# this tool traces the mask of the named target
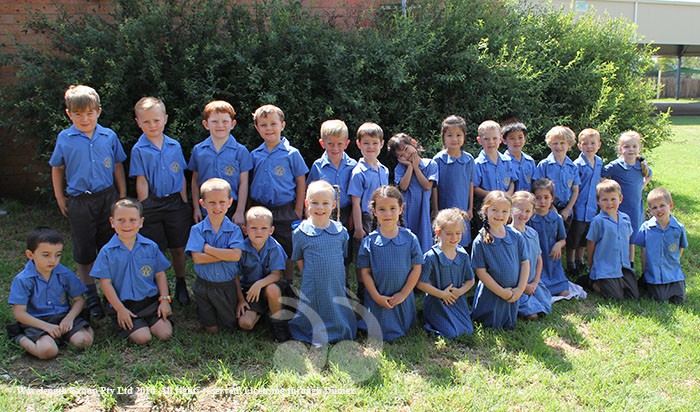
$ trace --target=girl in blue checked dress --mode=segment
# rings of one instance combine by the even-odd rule
[[[426,329],[451,339],[464,334],[471,334],[473,330],[469,308],[465,293],[474,285],[474,277],[469,256],[460,243],[465,231],[465,212],[457,208],[452,208],[439,211],[434,223],[434,230],[439,242],[425,253],[421,276],[417,286],[422,291],[427,293],[424,302],[424,325]]]
[[[469,251],[471,243],[471,222],[473,206],[474,181],[476,177],[476,168],[474,159],[472,155],[462,150],[466,136],[467,130],[466,121],[462,117],[451,115],[442,122],[441,131],[443,146],[443,150],[436,154],[433,158],[438,167],[437,194],[437,209],[441,210],[456,207],[466,212],[465,229],[460,244]]]
[[[511,214],[512,204],[510,197],[504,191],[491,191],[484,199],[480,213],[483,221],[483,226],[473,243],[472,250],[472,266],[479,280],[475,294],[472,315],[472,320],[479,322],[488,327],[511,329],[515,327],[519,305],[518,301],[525,289],[530,271],[530,266],[527,254],[528,249],[524,237],[517,231],[507,225]]]
[[[433,194],[434,186],[438,179],[438,168],[436,162],[429,158],[421,158],[420,154],[423,152],[423,148],[413,139],[405,133],[400,133],[393,136],[387,143],[389,151],[397,157],[399,163],[395,166],[395,181],[404,196],[404,217],[406,225],[418,238],[422,252],[428,251],[433,246],[433,237],[431,225],[431,198]]]
[[[533,228],[526,225],[529,220],[533,215],[535,206],[535,198],[533,194],[525,191],[518,191],[512,195],[513,211],[513,220],[511,227],[519,231],[525,238],[528,249],[528,257],[530,264],[530,272],[524,292],[518,302],[519,306],[518,313],[522,316],[529,320],[535,320],[539,317],[551,313],[551,302],[552,296],[548,289],[544,285],[540,283],[540,278],[542,270],[542,259],[538,233]]]
[[[345,292],[345,277],[344,258],[347,252],[348,233],[339,222],[329,219],[335,205],[335,190],[328,182],[320,180],[311,183],[308,187],[305,202],[308,217],[293,231],[293,245],[292,260],[296,261],[302,274],[299,305],[295,315],[289,324],[290,334],[293,339],[320,346],[345,340],[354,340],[357,328],[356,318]]]
[[[369,206],[377,222],[378,228],[363,239],[358,255],[357,264],[366,289],[364,303],[369,313],[378,321],[384,341],[392,341],[406,334],[416,319],[416,310],[413,290],[420,276],[423,257],[418,240],[412,232],[398,225],[403,208],[403,198],[399,190],[392,186],[381,186],[372,195]],[[359,328],[368,328],[362,321]]]

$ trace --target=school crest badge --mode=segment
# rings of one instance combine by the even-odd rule
[[[274,170],[275,175],[279,176],[283,176],[286,172],[286,171],[284,167],[285,166],[279,165],[275,167]]]
[[[177,162],[173,162],[170,164],[170,168],[172,172],[178,173],[181,169],[181,167],[179,163]]]
[[[149,277],[151,276],[153,272],[153,268],[147,265],[143,266],[142,266],[140,270],[141,275],[145,277]]]
[[[503,185],[507,188],[510,184],[511,180],[510,177],[507,177],[503,179]]]
[[[673,253],[674,251],[675,253],[678,248],[678,245],[675,243],[673,243],[669,245],[669,251]]]
[[[567,185],[570,189],[573,185],[573,179],[569,179],[571,180],[568,180]]]
[[[525,179],[527,183],[531,183],[532,179],[532,175],[528,175],[530,174],[526,175],[525,174]]]
[[[233,176],[236,170],[234,166],[232,165],[226,165],[223,169],[224,174],[228,176]]]
[[[103,164],[105,168],[111,168],[112,166],[112,159],[108,157],[107,157],[103,160]]]

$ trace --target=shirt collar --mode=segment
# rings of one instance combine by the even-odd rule
[[[676,228],[680,228],[680,225],[673,215],[671,215],[670,218],[669,222],[666,228],[672,228],[670,227]],[[654,227],[658,226],[660,227],[657,221],[656,217],[652,217],[649,221],[649,225],[650,227]]]
[[[145,134],[142,134],[139,138],[134,147],[151,147],[157,149],[158,149],[146,136]],[[168,145],[174,145],[175,141],[169,137],[167,135],[163,134],[163,146]]]
[[[76,125],[72,125],[68,128],[67,132],[69,136],[82,136],[87,138],[87,135],[81,131],[77,129]],[[95,129],[92,136],[93,138],[97,135],[105,135],[107,134],[102,126],[98,123],[97,125],[96,123]]]
[[[479,154],[479,155],[475,161],[477,162],[475,163],[492,163],[493,165],[493,161],[488,157],[483,149],[482,149]],[[499,152],[497,152],[498,157],[500,162],[501,161],[510,161],[510,159],[506,157],[502,154]]]
[[[321,168],[322,168],[328,165],[335,167],[330,161],[326,152],[324,152],[321,157],[320,162],[320,164]],[[339,166],[339,170],[344,165],[346,165],[351,166],[352,164],[351,160],[348,155],[344,151],[340,165]]]
[[[222,222],[221,226],[218,233],[223,232],[232,232],[234,223],[229,220],[226,216]],[[203,231],[214,232],[214,230],[209,217],[208,214],[202,222],[203,227],[202,229]]]
[[[401,245],[406,244],[409,240],[407,229],[399,227],[399,231],[397,235],[393,238],[387,238],[382,235],[379,229],[376,229],[374,233],[378,235],[374,238],[373,243],[378,246],[385,246],[391,243],[397,245]]]
[[[459,245],[457,246],[455,259],[451,260],[446,256],[438,244],[432,246],[432,249],[437,257],[440,264],[443,265],[458,265],[463,263],[466,258],[467,254],[463,247]]]
[[[442,150],[434,157],[443,161],[447,164],[455,163],[459,163],[463,164],[467,162],[466,154],[462,151],[461,156],[456,158],[449,155],[447,151],[448,150]]]
[[[318,228],[314,226],[309,219],[304,219],[298,227],[299,230],[309,236],[315,237],[320,235],[326,232],[334,235],[340,233],[342,229],[342,225],[337,221],[331,220],[329,226],[325,228]]]
[[[549,164],[559,164],[555,158],[553,153],[550,153],[544,161]],[[564,160],[563,165],[573,165],[573,161],[569,158],[570,157],[566,155]]]

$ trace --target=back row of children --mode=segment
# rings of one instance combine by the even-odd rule
[[[602,174],[622,182],[619,202],[628,206],[634,221],[641,221],[643,210],[640,192],[652,174],[639,156],[642,138],[632,131],[620,137],[620,158],[603,168],[599,157],[600,135],[590,128],[579,134],[580,157],[573,163],[565,154],[577,142],[571,129],[555,126],[545,138],[553,153],[536,167],[533,159],[522,152],[527,129],[517,121],[502,128],[493,120],[480,124],[477,139],[483,149],[476,159],[461,149],[467,132],[464,119],[451,115],[442,123],[443,150],[432,159],[422,159],[420,145],[407,134],[394,135],[387,144],[398,160],[394,178],[400,192],[388,187],[389,170],[376,159],[384,144],[382,128],[372,122],[361,125],[357,132],[357,144],[363,156],[358,163],[347,156],[348,130],[342,121],[324,122],[319,141],[326,151],[312,166],[308,181],[327,181],[339,198],[331,197],[330,204],[339,206],[340,220],[353,235],[353,242],[341,243],[345,266],[350,262],[351,248],[357,250],[358,294],[373,315],[381,320],[383,311],[389,310],[391,321],[379,321],[386,340],[402,336],[413,321],[415,309],[404,312],[391,310],[413,299],[411,291],[415,285],[452,307],[470,287],[470,269],[460,282],[432,283],[428,266],[421,277],[423,254],[442,263],[464,262],[464,248],[446,246],[457,237],[468,250],[471,240],[469,226],[475,198],[479,200],[486,228],[474,242],[473,265],[480,280],[472,316],[489,325],[512,328],[515,319],[508,310],[508,322],[484,320],[479,314],[494,296],[510,303],[532,296],[540,284],[554,294],[567,294],[567,283],[559,260],[566,237],[563,222],[572,220],[567,258],[571,266],[582,267],[586,229],[596,214],[596,185]],[[265,142],[251,153],[230,134],[235,124],[235,112],[227,102],[215,101],[205,106],[203,124],[211,136],[194,148],[187,166],[178,142],[162,134],[167,120],[164,103],[154,98],[143,98],[136,104],[135,115],[143,134],[133,149],[129,176],[136,177],[137,195],[143,203],[144,233],[155,241],[160,252],[170,249],[176,276],[176,299],[185,304],[189,299],[184,280],[185,249],[194,257],[198,279],[194,288],[201,319],[210,332],[233,321],[219,318],[204,304],[224,299],[210,294],[219,279],[211,280],[198,266],[219,261],[241,261],[243,242],[214,247],[205,240],[191,247],[198,226],[205,233],[219,237],[221,227],[236,231],[247,223],[244,215],[247,198],[271,212],[271,220],[261,219],[261,231],[272,232],[284,251],[284,279],[290,279],[294,260],[302,271],[302,297],[295,320],[306,306],[337,319],[355,318],[327,303],[318,308],[317,288],[309,283],[328,258],[306,265],[302,237],[344,233],[338,226],[314,219],[312,194],[330,194],[328,186],[306,191],[307,168],[300,153],[281,134],[285,125],[283,112],[275,106],[262,106],[253,115],[255,127]],[[92,316],[101,316],[101,307],[90,272],[98,250],[111,239],[104,229],[115,216],[111,208],[116,198],[125,196],[126,186],[122,163],[126,156],[115,133],[96,123],[101,110],[98,93],[86,86],[72,86],[66,93],[66,111],[74,126],[60,133],[51,160],[54,191],[61,212],[69,217],[79,275],[87,289],[86,302]],[[514,229],[525,234],[530,206],[536,211],[530,224],[537,229],[543,260],[532,243],[527,252],[518,248],[508,264],[521,265],[513,272],[520,275],[509,285],[500,285],[498,277],[484,268],[488,259],[480,247],[497,243],[509,217],[489,217],[492,201],[503,210],[506,202],[515,202]],[[229,193],[230,209],[224,195],[219,210],[228,209],[234,224],[217,227],[202,217],[202,208],[188,206],[184,168],[192,169],[192,195],[208,214],[204,183],[218,177],[228,184],[215,183],[216,191]],[[402,278],[388,276],[389,284],[378,282],[375,267],[381,272],[399,270],[395,254],[372,256],[373,248],[408,245]],[[252,327],[262,313],[246,314],[250,302],[261,295],[260,283],[245,300],[238,287],[235,312],[238,322]],[[292,337],[313,342],[306,324],[296,328],[291,320]],[[659,283],[647,268],[658,265],[644,254],[642,259],[647,283]],[[431,219],[439,209],[461,210],[460,218],[438,215],[431,231]],[[305,200],[309,219],[298,228],[292,242],[292,222],[301,219]],[[278,289],[276,277],[264,272],[266,290]],[[410,232],[390,223],[403,212]],[[591,279],[596,281],[596,254],[590,246]],[[683,234],[673,250],[678,256],[686,246]],[[546,299],[542,299],[545,309],[522,314],[530,316],[548,312]],[[439,245],[448,252],[434,250],[433,233],[438,236]],[[330,341],[354,337],[354,333],[328,337]],[[630,246],[623,265],[631,271]],[[459,235],[444,227],[464,225]],[[537,178],[547,178],[541,186],[528,187]],[[237,273],[228,273],[225,281],[238,282]],[[502,140],[509,147],[505,154],[497,152]],[[186,237],[191,217],[198,223]],[[167,293],[158,297],[158,304],[171,299]],[[326,250],[331,243],[311,243]],[[62,192],[65,173],[68,197]],[[373,216],[380,229],[372,232]],[[527,189],[533,190],[534,199],[527,195]],[[668,195],[666,209],[673,207]],[[673,218],[673,227],[683,228]],[[388,237],[381,223],[386,221]]]

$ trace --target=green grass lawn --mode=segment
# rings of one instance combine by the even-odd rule
[[[173,340],[137,348],[114,336],[112,327],[106,319],[96,326],[96,345],[83,352],[65,350],[53,361],[36,361],[5,339],[0,339],[0,410],[120,410],[125,409],[260,410],[488,410],[545,410],[680,411],[695,410],[700,402],[700,289],[699,285],[700,199],[700,171],[696,157],[700,150],[700,117],[674,118],[673,137],[648,156],[654,175],[652,186],[665,186],[673,192],[676,218],[686,225],[691,245],[682,258],[688,286],[688,303],[676,306],[648,301],[616,303],[591,296],[584,300],[555,303],[553,314],[538,322],[519,322],[514,331],[506,332],[476,327],[474,335],[452,341],[432,337],[416,325],[407,336],[391,344],[375,345],[364,342],[336,345],[329,349],[311,349],[299,344],[274,345],[265,324],[252,333],[226,333],[207,337],[197,323],[193,307],[174,307],[176,327]],[[31,207],[8,201],[9,216],[0,218],[0,289],[5,302],[11,279],[24,265],[24,237],[34,225],[51,224],[68,234],[65,222],[53,206]],[[0,314],[3,323],[12,319],[10,307],[2,304]],[[69,250],[63,262],[72,268]]]

